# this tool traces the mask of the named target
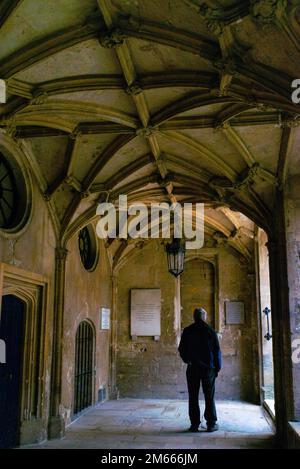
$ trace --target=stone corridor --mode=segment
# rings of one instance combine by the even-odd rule
[[[276,445],[287,450],[300,447],[300,0],[0,0],[0,452],[12,448],[183,448],[274,448],[275,435],[261,408],[270,410],[276,429]],[[184,329],[194,321],[194,310],[206,309],[206,321],[222,352],[222,365],[216,385],[220,430],[216,433],[188,434],[186,363],[193,362],[219,370],[217,346],[213,361],[193,359],[182,360],[178,350]],[[199,354],[205,343],[199,339]]]
[[[26,448],[73,449],[77,448],[94,449],[207,449],[272,448],[274,444],[274,433],[261,408],[252,404],[233,401],[222,401],[217,403],[220,431],[213,433],[207,433],[204,428],[198,433],[187,433],[189,422],[186,401],[173,400],[135,399],[120,399],[118,400],[108,401],[93,408],[73,422],[67,429],[65,438],[61,440],[53,440],[37,445],[31,445]]]

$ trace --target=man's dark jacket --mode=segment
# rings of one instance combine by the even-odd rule
[[[179,347],[178,349],[181,357],[184,362],[206,368],[214,368],[218,374],[221,368],[221,353],[217,335],[213,328],[203,321],[201,320],[192,324],[184,329],[182,335]]]

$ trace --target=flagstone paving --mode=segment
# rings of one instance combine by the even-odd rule
[[[274,431],[266,419],[263,410],[258,406],[244,402],[228,401],[217,402],[219,431],[214,433],[207,433],[204,428],[198,433],[190,433],[186,431],[189,425],[187,401],[143,399],[121,399],[102,403],[89,410],[72,423],[66,430],[66,436],[60,440],[53,440],[34,445],[25,446],[28,448],[63,448],[136,449],[200,449],[237,448],[274,448]]]

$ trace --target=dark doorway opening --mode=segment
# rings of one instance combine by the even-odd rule
[[[78,327],[76,335],[75,364],[75,382],[74,405],[74,414],[77,414],[94,403],[93,402],[93,375],[94,377],[93,364],[94,335],[92,326],[87,322],[83,320]]]
[[[21,386],[22,380],[22,357],[24,337],[25,307],[23,302],[18,298],[12,295],[5,295],[2,299],[0,326],[0,338],[5,344],[5,358],[4,363],[0,363],[0,448],[10,448],[19,445],[20,421]]]

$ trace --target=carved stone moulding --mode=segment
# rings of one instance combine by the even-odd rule
[[[126,36],[122,31],[121,29],[117,28],[115,28],[104,33],[100,34],[99,39],[100,45],[105,48],[114,48],[123,44],[126,37]]]
[[[266,27],[272,25],[282,16],[286,9],[287,5],[287,0],[251,0],[250,7],[250,13],[252,18],[254,22],[263,27]]]

